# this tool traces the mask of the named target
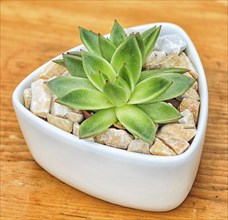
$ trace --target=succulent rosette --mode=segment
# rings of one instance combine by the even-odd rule
[[[178,110],[165,101],[175,98],[184,94],[194,83],[193,79],[182,74],[189,70],[181,68],[173,68],[159,69],[143,71],[143,66],[148,56],[153,50],[161,30],[161,26],[157,27],[156,26],[141,33],[132,33],[128,36],[124,29],[115,21],[109,38],[80,27],[80,36],[83,43],[87,50],[70,52],[63,54],[63,58],[54,60],[54,62],[66,67],[71,76],[62,76],[52,80],[47,83],[53,94],[57,97],[56,102],[63,105],[81,110],[93,111],[93,115],[82,122],[80,126],[79,135],[80,138],[86,138],[100,134],[116,123],[121,123],[128,132],[150,144],[154,141],[157,128],[157,124],[163,124],[177,121],[181,116]]]

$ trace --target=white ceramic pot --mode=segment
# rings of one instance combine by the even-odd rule
[[[186,33],[179,27],[173,24],[167,23],[155,23],[127,29],[127,31],[141,32],[155,25],[162,25],[161,35],[175,33],[179,34],[187,43],[187,53],[196,68],[199,75],[199,90],[201,98],[201,106],[199,118],[197,134],[189,149],[184,153],[180,155],[171,157],[153,156],[130,152],[79,139],[73,135],[63,131],[56,127],[37,117],[24,107],[22,94],[25,88],[29,88],[32,80],[38,76],[40,72],[50,61],[33,72],[18,85],[13,94],[13,105],[23,134],[27,144],[34,158],[40,166],[59,179],[81,191],[106,201],[124,206],[143,210],[156,211],[165,211],[173,209],[180,205],[187,196],[193,184],[198,168],[202,151],[207,122],[208,108],[208,93],[206,80],[203,67],[198,54],[192,42]],[[80,46],[73,49],[83,48]]]

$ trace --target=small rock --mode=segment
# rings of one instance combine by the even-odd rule
[[[43,118],[46,118],[50,111],[50,107],[52,98],[51,94],[47,86],[42,79],[40,79],[31,83],[32,96],[30,110],[36,115]]]
[[[25,107],[29,109],[31,104],[32,95],[32,91],[31,88],[27,88],[29,89],[25,89],[23,93],[24,103]]]
[[[162,141],[157,138],[155,138],[155,142],[154,143],[151,147],[150,149],[150,153],[154,155],[165,156],[175,156],[176,154],[175,152],[162,142]]]
[[[193,77],[194,78],[197,80],[198,79],[198,75],[196,71],[189,71],[189,72]]]
[[[142,140],[140,139],[135,139],[131,141],[129,145],[127,150],[131,152],[136,152],[140,153],[149,154],[149,149],[150,145]]]
[[[53,101],[51,107],[51,114],[54,116],[65,118],[68,112],[69,112],[69,108],[60,104],[55,102],[56,101]]]
[[[66,72],[66,68],[60,65],[56,64],[53,62],[51,62],[44,70],[40,75],[39,78],[46,80],[51,79],[51,78],[60,76],[64,73]]]
[[[176,154],[180,154],[187,150],[190,145],[187,141],[181,138],[179,138],[172,136],[169,134],[160,133],[157,137],[172,149]]]
[[[65,117],[69,120],[73,122],[81,123],[82,122],[84,118],[83,114],[79,113],[77,113],[69,111],[70,112],[67,112]]]
[[[167,34],[169,35],[164,35],[158,38],[158,39],[155,46],[155,50],[163,51],[167,54],[177,54],[177,56],[181,52],[186,49],[187,44],[186,43],[179,35],[175,34]]]
[[[157,65],[164,60],[168,58],[166,58],[166,53],[161,51],[153,51],[147,58],[146,63],[145,61],[144,69],[148,69],[146,70],[152,69],[156,69]]]
[[[179,123],[185,125],[185,128],[195,128],[194,116],[193,116],[192,112],[188,109],[187,109],[182,112],[181,113],[183,117],[178,120]]]
[[[167,55],[165,60],[161,62],[158,64],[158,68],[166,68],[175,67],[176,65],[177,62],[178,64],[179,56],[175,54],[169,54],[171,55]]]
[[[180,112],[182,112],[187,109],[189,109],[192,113],[194,117],[194,122],[197,123],[198,119],[199,110],[200,106],[200,102],[196,100],[187,98],[184,98],[180,104],[179,107]]]
[[[132,138],[126,131],[122,130],[114,129],[115,128],[112,128],[108,129],[103,133],[95,137],[95,141],[99,143],[114,147],[123,149],[127,149],[128,147],[128,146],[133,139]]]
[[[73,134],[79,137],[79,130],[80,126],[76,121],[73,125]]]
[[[67,132],[71,132],[70,133],[72,132],[73,124],[72,122],[66,119],[61,118],[54,116],[50,114],[48,114],[47,117],[47,121],[51,124]]]
[[[179,55],[178,63],[177,61],[176,66],[177,67],[185,68],[190,70],[189,72],[195,80],[196,79],[198,78],[198,75],[195,68],[187,55],[183,52]]]
[[[178,59],[179,59],[178,55],[172,54],[168,55],[167,55],[161,58],[156,60],[156,57],[155,57],[153,62],[149,62],[149,61],[144,65],[144,69],[148,70],[153,69],[168,68],[177,66],[176,65],[177,62],[178,64]]]
[[[200,97],[196,90],[195,90],[192,88],[191,88],[185,92],[182,96],[176,98],[181,101],[182,100],[185,98],[193,99],[194,100],[198,100],[199,102],[200,98]]]
[[[157,134],[158,137],[160,137],[160,135],[164,135],[163,134],[179,138],[184,139],[186,141],[190,141],[196,134],[196,129],[194,128],[185,128],[185,125],[183,124],[178,124],[175,123],[171,124],[167,124],[163,126]]]

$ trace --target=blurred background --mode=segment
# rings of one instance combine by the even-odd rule
[[[36,67],[59,54],[79,44],[80,42],[78,26],[81,26],[103,34],[109,33],[115,18],[124,27],[128,27],[155,22],[172,22],[182,27],[190,36],[197,48],[204,63],[210,60],[210,65],[214,68],[225,68],[224,54],[211,54],[212,50],[227,46],[227,22],[226,18],[227,8],[227,1],[206,0],[200,1],[189,0],[187,1],[172,1],[168,0],[162,1],[28,1],[1,1],[2,47],[5,57],[10,56],[11,58],[9,62],[13,65],[18,64],[22,69],[25,65],[30,67],[27,73],[23,70],[24,74],[28,74]],[[35,50],[30,50],[32,46]],[[11,45],[9,50],[9,44]]]

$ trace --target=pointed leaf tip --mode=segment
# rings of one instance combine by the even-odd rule
[[[63,57],[64,62],[67,68],[67,69],[72,76],[83,77],[83,78],[87,78],[86,74],[83,68],[82,62],[82,58],[81,57],[70,54],[64,54]]]
[[[128,65],[127,66],[132,74],[132,78],[134,79],[134,84],[136,84],[139,78],[141,72],[142,64],[142,58],[141,53],[136,39],[133,34],[132,36],[130,36],[118,47],[113,55],[112,60],[111,58],[111,63],[113,67],[117,72],[123,67],[124,63]]]
[[[115,20],[114,23],[113,27],[111,31],[110,38],[111,42],[117,47],[125,40],[127,36],[124,30],[121,25],[116,21],[118,20]]]
[[[81,27],[79,30],[80,32],[80,37],[83,43],[88,50],[89,51],[95,54],[100,55],[101,55],[100,49],[99,47],[98,36],[97,34],[93,32],[88,30]]]
[[[147,113],[147,114],[154,122],[162,124],[175,122],[176,121],[182,117],[182,116],[178,110],[171,105],[167,103],[163,102],[158,102],[150,104],[146,104],[136,105],[140,108],[145,112]]]
[[[135,104],[144,103],[152,100],[161,95],[172,85],[172,81],[169,81],[169,80],[156,76],[158,77],[152,77],[145,80],[139,83],[135,88],[128,103],[131,104]]]
[[[110,62],[113,55],[116,49],[116,47],[106,38],[100,34],[99,36],[98,34],[98,38],[99,46],[102,56],[109,62]]]

